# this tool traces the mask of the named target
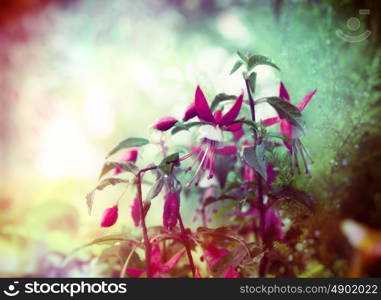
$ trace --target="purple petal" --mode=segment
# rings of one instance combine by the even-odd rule
[[[297,108],[301,111],[307,106],[312,98],[316,92],[317,91],[316,89],[314,90],[304,97],[304,98],[297,106]]]
[[[108,208],[104,211],[101,223],[102,228],[103,227],[109,227],[115,224],[118,218],[118,207],[116,204],[115,206]]]
[[[195,105],[199,119],[202,121],[209,122],[214,124],[216,123],[210,108],[204,95],[200,87],[198,86],[197,86],[195,94]]]
[[[280,84],[279,93],[279,97],[287,101],[288,102],[290,102],[290,98],[287,90],[282,81]]]
[[[195,104],[195,102],[193,102],[187,107],[183,117],[183,120],[184,122],[189,120],[197,116],[197,112]]]
[[[279,122],[280,120],[280,118],[278,117],[272,117],[274,118],[270,118],[263,120],[262,119],[262,124],[265,126],[270,126],[275,124]]]
[[[153,126],[153,128],[162,131],[166,131],[174,126],[178,121],[178,120],[172,117],[161,117]]]
[[[293,132],[292,124],[287,121],[286,119],[282,119],[280,123],[280,132],[286,137],[291,140],[292,138],[293,140],[293,136],[292,132]]]
[[[169,192],[169,193],[165,195],[165,199],[163,213],[163,225],[169,230],[173,229],[176,226],[179,214],[180,203],[179,194],[176,192]]]
[[[222,115],[222,110],[216,110],[214,113],[214,118],[217,123],[219,123],[221,121],[222,117],[223,113]]]
[[[238,116],[241,109],[242,104],[243,100],[243,91],[239,97],[238,97],[233,105],[227,113],[225,114],[224,115],[219,123],[220,126],[224,126],[228,125],[234,121],[235,121]]]

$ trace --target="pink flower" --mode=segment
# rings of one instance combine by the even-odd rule
[[[198,85],[195,94],[194,108],[200,121],[201,121],[207,124],[200,126],[200,145],[196,147],[188,154],[180,158],[180,161],[184,160],[196,154],[196,158],[192,164],[188,171],[192,169],[198,161],[200,163],[192,179],[188,184],[188,187],[198,176],[197,185],[205,170],[209,170],[208,178],[211,179],[214,175],[215,155],[235,155],[238,149],[234,146],[228,146],[222,147],[223,141],[223,131],[237,131],[242,128],[239,124],[233,123],[239,115],[243,100],[243,93],[238,97],[230,109],[224,114],[219,109],[213,114],[202,91]],[[190,114],[193,115],[194,111]]]
[[[178,121],[178,120],[172,117],[170,117],[166,116],[159,119],[152,127],[155,129],[162,131],[166,131],[173,127]]]
[[[119,206],[115,205],[109,208],[108,208],[104,211],[101,223],[102,228],[103,227],[109,227],[115,224],[118,218],[118,207]]]
[[[165,195],[163,214],[163,226],[169,230],[171,230],[176,226],[179,215],[180,203],[179,193],[177,192],[170,192]]]
[[[174,268],[178,263],[184,254],[186,250],[182,250],[177,253],[165,263],[162,263],[162,256],[160,248],[157,242],[154,242],[153,248],[151,252],[151,267],[152,277],[157,278],[168,277],[167,272]],[[144,270],[137,269],[133,268],[127,268],[127,273],[135,277],[140,277]]]
[[[134,148],[125,151],[120,160],[122,162],[130,162],[135,163],[137,159],[138,155],[138,150]],[[119,168],[115,168],[114,171],[114,175],[117,175],[121,173],[123,171]]]
[[[277,117],[269,118],[262,121],[265,126],[270,126],[280,122],[279,131],[292,142],[290,144],[284,141],[284,145],[286,146],[294,160],[293,169],[298,169],[299,171],[299,166],[297,156],[299,151],[305,167],[306,174],[310,176],[310,172],[304,155],[310,156],[308,152],[301,142],[299,138],[300,134],[292,124],[285,119],[278,116]],[[297,107],[301,112],[308,105],[317,90],[315,89],[304,97],[302,101],[298,105],[297,103]],[[290,103],[291,101],[287,90],[282,82],[280,82],[279,97]]]

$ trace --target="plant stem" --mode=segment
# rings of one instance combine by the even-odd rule
[[[184,246],[185,246],[190,266],[192,271],[193,277],[194,277],[196,273],[196,269],[194,265],[193,258],[191,252],[190,246],[189,244],[189,240],[186,232],[180,215],[180,213],[178,217],[181,233],[183,237]]]
[[[141,219],[141,226],[142,228],[145,247],[145,259],[147,278],[151,278],[151,245],[149,240],[148,233],[145,221],[144,211],[142,198],[141,177],[141,170],[136,176],[136,180],[138,195],[139,206]]]
[[[255,178],[257,185],[257,195],[258,207],[260,214],[260,223],[259,234],[262,240],[262,244],[264,242],[265,214],[265,209],[263,195],[263,182],[262,177],[259,172],[254,170],[255,174]],[[255,110],[255,102],[252,96],[251,92],[249,79],[244,78],[247,91],[249,99],[249,103],[251,112],[252,121],[256,123]],[[257,132],[255,128],[253,128],[254,148],[262,142],[259,140]],[[264,268],[261,268],[258,276],[263,277],[265,272]]]

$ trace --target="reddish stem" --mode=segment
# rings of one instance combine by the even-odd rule
[[[180,213],[178,217],[181,232],[183,239],[184,244],[188,258],[191,269],[193,276],[194,278],[196,274],[196,269],[194,264],[189,243],[189,240],[183,224],[181,216],[180,217]]]
[[[143,204],[142,198],[141,177],[141,170],[136,176],[136,181],[138,196],[139,207],[140,211],[141,221],[141,226],[142,228],[145,247],[145,260],[147,277],[150,278],[151,276],[151,245],[149,240],[148,233],[145,221],[144,209]]]

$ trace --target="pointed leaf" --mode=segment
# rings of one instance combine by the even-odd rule
[[[164,180],[162,176],[161,178],[157,179],[156,181],[147,194],[146,199],[146,201],[150,201],[156,197],[157,196],[158,196],[162,189],[164,184]]]
[[[104,176],[106,174],[111,170],[115,168],[119,168],[122,172],[124,171],[134,173],[132,174],[136,174],[139,170],[137,166],[134,163],[130,162],[106,162],[103,166],[101,173],[99,177],[100,178]]]
[[[266,100],[269,104],[273,106],[276,111],[281,119],[286,119],[288,122],[297,127],[301,130],[303,130],[303,125],[302,118],[301,120],[302,115],[298,108],[286,101],[281,98],[277,97],[270,97],[266,98]]]
[[[127,148],[144,146],[145,145],[149,143],[149,142],[147,139],[134,137],[130,137],[130,138],[125,139],[112,149],[106,157],[107,158],[119,151],[119,150]]]
[[[164,173],[169,174],[172,172],[173,167],[178,165],[179,163],[179,153],[177,152],[170,155],[163,159],[161,163],[159,165],[160,171],[161,169]]]
[[[248,62],[248,57],[243,54],[242,52],[238,51],[237,52],[238,55],[242,60],[243,61],[246,63]]]
[[[221,102],[229,100],[233,100],[237,98],[236,97],[235,95],[230,95],[223,93],[219,93],[221,94],[217,94],[212,102],[211,106],[211,110],[214,111]]]
[[[177,123],[176,123],[174,128],[171,130],[171,134],[173,135],[179,132],[184,130],[188,130],[193,127],[203,125],[207,123],[201,122],[191,122],[187,123],[179,122]]]
[[[274,63],[273,63],[271,59],[262,55],[254,55],[250,57],[248,63],[248,71],[250,71],[255,67],[259,65],[267,65],[275,68],[279,70],[279,67]]]
[[[259,173],[266,181],[267,179],[266,165],[265,154],[265,149],[263,144],[261,144],[255,147],[245,147],[243,153],[243,157],[246,162]]]
[[[232,74],[238,70],[243,64],[243,62],[241,61],[237,61],[234,65],[230,72],[230,74]]]
[[[163,265],[160,268],[160,273],[164,273],[174,268],[178,263],[184,254],[185,252],[185,250],[183,250],[177,253],[171,258]]]

